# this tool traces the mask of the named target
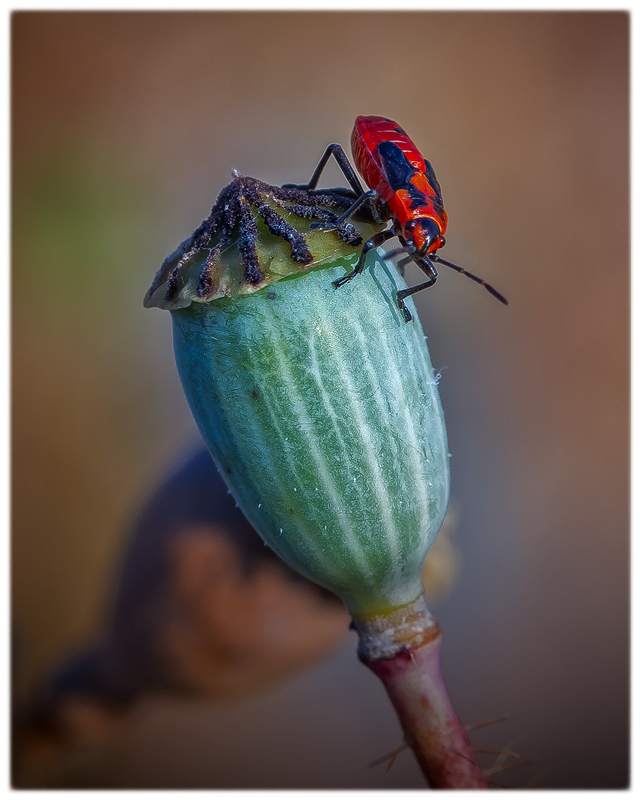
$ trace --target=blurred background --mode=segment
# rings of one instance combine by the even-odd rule
[[[547,788],[619,788],[628,784],[629,256],[629,16],[623,12],[393,13],[63,13],[21,12],[12,16],[13,302],[13,697],[27,699],[54,663],[101,635],[135,515],[165,475],[198,447],[198,438],[173,365],[170,314],[142,308],[142,298],[163,258],[205,218],[232,169],[274,183],[306,182],[328,142],[347,144],[357,114],[389,115],[406,129],[437,171],[450,220],[445,256],[485,277],[510,299],[506,309],[471,282],[444,270],[435,288],[415,296],[435,367],[444,370],[440,388],[448,426],[455,518],[450,537],[457,566],[430,603],[444,630],[443,672],[462,723],[478,723],[508,713],[511,719],[477,734],[477,746],[514,749],[537,766],[509,774],[511,785]],[[13,774],[16,786],[167,787],[421,788],[424,784],[410,752],[401,752],[391,770],[366,764],[396,747],[402,735],[380,684],[355,658],[355,638],[334,606],[328,644],[285,679],[228,703],[203,693],[144,692],[114,726],[88,722],[69,746],[29,748]],[[325,186],[343,183],[333,167],[326,173]]]

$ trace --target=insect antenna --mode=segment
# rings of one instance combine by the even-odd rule
[[[430,255],[429,257],[431,260],[449,267],[464,275],[483,286],[486,290],[502,303],[508,305],[508,300],[491,285],[481,278],[461,267],[453,263],[448,261],[437,255]]]

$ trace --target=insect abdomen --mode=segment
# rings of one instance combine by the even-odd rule
[[[400,126],[394,121],[384,117],[376,116],[358,116],[355,122],[351,140],[352,152],[356,166],[370,188],[375,189],[382,195],[387,194],[381,198],[386,201],[390,191],[382,169],[377,151],[379,145],[384,142],[390,142],[398,146],[414,169],[425,171],[425,162],[419,150]]]

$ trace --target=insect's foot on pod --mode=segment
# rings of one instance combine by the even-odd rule
[[[357,273],[353,271],[342,278],[332,282],[336,289],[337,289],[349,282],[354,278]]]
[[[403,299],[397,296],[397,304],[399,309],[403,312],[404,317],[406,324],[412,320],[412,316],[410,311],[406,306]]]

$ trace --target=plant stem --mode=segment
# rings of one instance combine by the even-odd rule
[[[439,657],[441,644],[441,629],[426,607],[424,598],[420,597],[417,601],[387,614],[353,621],[360,637],[359,659],[381,679],[399,717],[407,742],[412,749],[427,780],[432,788],[488,788],[487,781],[478,763],[465,731],[454,711],[441,674]]]

